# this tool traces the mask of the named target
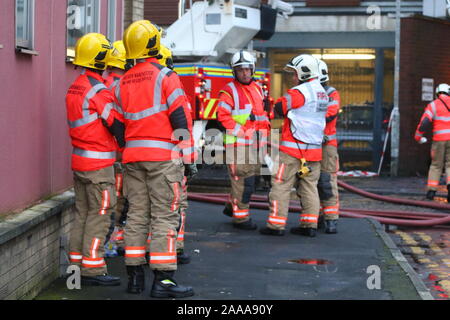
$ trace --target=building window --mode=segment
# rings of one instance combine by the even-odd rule
[[[78,39],[85,34],[92,32],[99,32],[100,28],[100,4],[101,0],[67,0],[67,7],[67,60],[71,61],[74,57],[74,48]]]
[[[116,15],[117,1],[115,0],[108,0],[108,17],[107,34],[107,38],[112,42],[116,41],[117,40],[116,35]]]
[[[16,31],[16,48],[21,49],[27,49],[32,50],[34,45],[33,41],[34,23],[34,0],[15,0],[15,9],[16,23],[15,27]]]

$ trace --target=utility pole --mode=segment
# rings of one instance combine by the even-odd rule
[[[400,130],[399,96],[399,85],[400,63],[400,45],[401,11],[401,0],[396,0],[396,19],[395,42],[395,60],[394,83],[394,99],[393,118],[391,136],[391,176],[398,176],[399,156]]]

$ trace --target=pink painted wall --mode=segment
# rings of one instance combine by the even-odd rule
[[[66,42],[66,0],[35,0],[35,50],[39,52],[38,56],[15,53],[15,0],[1,0],[0,9],[0,44],[4,46],[0,51],[0,213],[21,209],[48,195],[67,189],[72,185],[72,175],[70,167],[70,157],[71,149],[66,118],[65,103],[65,95],[68,88],[79,73],[71,64],[65,62]],[[101,32],[106,32],[107,16],[107,0],[101,0]],[[118,38],[122,33],[122,0],[117,0]]]

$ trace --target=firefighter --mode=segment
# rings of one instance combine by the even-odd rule
[[[114,108],[114,97],[104,84],[102,74],[110,55],[111,44],[103,35],[96,33],[89,33],[80,38],[76,44],[73,65],[83,67],[81,73],[69,89],[66,96],[66,103],[69,131],[73,148],[72,159],[72,168],[74,176],[75,204],[75,220],[70,239],[69,256],[71,262],[81,266],[81,284],[111,286],[120,284],[120,278],[107,275],[107,269],[104,257],[104,241],[107,234],[111,219],[111,213],[116,203],[116,197],[114,187],[114,172],[113,165],[115,161],[118,145],[111,132],[117,136],[120,145],[124,145],[123,134],[123,124],[120,120],[120,116]]]
[[[267,139],[270,123],[263,104],[263,93],[261,87],[254,81],[253,76],[255,69],[255,60],[251,53],[242,50],[237,52],[232,56],[230,64],[233,71],[234,80],[228,83],[219,93],[219,102],[217,112],[218,120],[226,131],[224,141],[226,152],[226,160],[231,182],[230,202],[225,206],[224,214],[233,218],[233,226],[238,229],[249,230],[254,230],[258,227],[252,221],[249,214],[249,204],[250,198],[255,189],[255,177],[261,173],[260,151],[267,143]]]
[[[113,48],[111,53],[111,57],[107,64],[107,74],[105,80],[105,84],[110,91],[116,86],[123,74],[125,69],[126,61],[126,54],[122,39],[113,43]]]
[[[313,237],[316,235],[320,203],[317,186],[320,175],[320,162],[322,158],[322,148],[323,134],[325,127],[325,116],[327,111],[328,97],[319,80],[319,68],[317,59],[310,55],[303,54],[293,58],[286,66],[285,71],[294,72],[293,79],[297,86],[292,88],[282,97],[277,100],[275,106],[275,112],[284,117],[280,147],[280,156],[272,177],[272,188],[269,195],[270,211],[266,227],[260,229],[261,234],[280,236],[284,235],[288,212],[291,188],[297,185],[297,193],[301,196],[302,210],[300,217],[300,225],[290,229],[291,233]]]
[[[117,200],[111,229],[107,237],[107,242],[105,246],[107,250],[106,253],[110,255],[110,256],[123,255],[123,226],[125,221],[127,208],[128,208],[127,200],[123,196],[123,172],[121,160],[121,150],[117,154],[117,160],[114,165],[115,181],[115,188]],[[124,73],[126,63],[126,54],[122,39],[118,41],[114,42],[109,61],[107,63],[107,72],[105,80],[105,86],[114,94],[115,87],[116,87]]]
[[[180,222],[180,195],[184,172],[183,161],[192,163],[195,159],[196,154],[193,147],[192,130],[192,119],[189,111],[187,98],[176,73],[158,63],[157,57],[160,49],[160,33],[149,20],[139,20],[131,24],[124,33],[123,40],[128,59],[136,59],[136,64],[123,76],[115,90],[115,95],[121,107],[124,116],[126,145],[123,154],[124,172],[124,196],[129,200],[129,209],[124,230],[125,252],[125,261],[129,279],[127,292],[132,293],[141,293],[144,289],[144,273],[146,242],[149,232],[151,237],[150,246],[150,267],[155,274],[150,296],[160,298],[172,297],[179,298],[194,295],[193,288],[179,285],[174,279],[174,273],[177,268],[176,245],[177,232]]]
[[[439,84],[436,89],[436,94],[437,98],[426,107],[415,132],[415,140],[420,144],[427,143],[427,138],[423,136],[425,132],[432,128],[433,136],[433,140],[431,148],[431,163],[428,174],[427,190],[426,198],[432,201],[435,195],[443,169],[445,166],[447,189],[448,191],[447,200],[450,204],[450,96],[450,86],[447,84]]]
[[[326,92],[329,97],[329,101],[326,116],[326,125],[324,133],[324,141],[322,149],[321,173],[318,184],[319,190],[319,196],[321,200],[321,210],[325,225],[325,232],[329,234],[337,233],[337,223],[339,216],[339,202],[337,180],[337,172],[339,169],[339,160],[337,148],[336,129],[337,118],[340,107],[340,96],[338,91],[334,88],[328,85],[329,77],[327,64],[323,61],[319,59],[320,77],[320,81]]]

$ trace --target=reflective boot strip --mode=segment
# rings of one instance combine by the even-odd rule
[[[130,247],[125,247],[125,257],[132,258],[134,258],[145,257],[146,249],[145,251],[145,246],[140,246],[134,247],[128,246]]]
[[[233,210],[233,218],[240,219],[241,219],[245,218],[249,216],[249,210],[247,209],[243,210]]]
[[[318,215],[310,214],[301,214],[300,219],[300,223],[317,223],[318,221]]]
[[[69,252],[69,258],[70,262],[75,263],[81,263],[82,261],[82,253],[76,252]]]
[[[116,152],[114,151],[109,152],[91,151],[75,148],[73,149],[73,154],[83,157],[87,158],[96,159],[114,159],[116,156]]]
[[[439,185],[439,181],[433,180],[428,180],[427,186],[436,187]]]
[[[159,253],[154,252],[150,253],[150,264],[166,264],[177,263],[177,258],[175,250],[174,252],[157,252]]]
[[[270,215],[268,219],[268,222],[272,224],[280,225],[284,226],[286,225],[287,217],[282,217]]]
[[[337,215],[339,211],[339,207],[337,206],[327,206],[329,207],[324,207],[323,212],[326,215],[330,215],[332,214]]]
[[[89,268],[98,268],[106,266],[105,260],[102,258],[91,258],[83,257],[82,262],[82,267]]]

